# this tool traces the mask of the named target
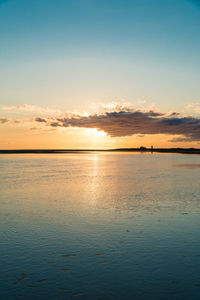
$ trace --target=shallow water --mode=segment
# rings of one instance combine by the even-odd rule
[[[0,299],[131,299],[200,299],[200,191],[199,187],[200,171],[200,155],[156,154],[102,153],[66,154],[34,154],[0,155],[0,271]]]

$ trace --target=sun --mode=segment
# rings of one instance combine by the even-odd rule
[[[87,129],[86,131],[86,135],[90,136],[94,136],[99,137],[108,135],[105,133],[107,132],[101,131],[103,130],[99,130],[96,128],[90,128],[92,129]]]

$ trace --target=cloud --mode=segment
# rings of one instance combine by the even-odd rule
[[[62,112],[60,110],[56,109],[54,109],[47,107],[38,106],[34,105],[25,104],[23,105],[16,105],[3,106],[2,109],[8,111],[16,111],[28,113],[35,114],[52,115],[58,114],[59,116]]]
[[[30,130],[39,130],[41,128],[35,127],[31,127]]]
[[[4,118],[0,118],[0,124],[4,124],[10,121],[9,120],[9,119]]]
[[[138,134],[137,137],[141,138],[145,136],[144,134]]]
[[[167,116],[169,117],[181,115],[179,114],[181,113],[173,111],[169,113],[168,114]]]
[[[55,130],[60,127],[65,128],[71,127],[80,128],[89,128],[87,129],[95,128],[98,130],[103,131],[112,137],[122,137],[135,135],[138,137],[143,137],[144,135],[159,134],[174,136],[175,137],[168,141],[173,142],[183,142],[200,141],[200,118],[183,115],[175,111],[172,111],[167,114],[153,110],[134,110],[132,107],[125,104],[121,105],[116,103],[112,103],[105,106],[103,105],[99,110],[101,111],[97,113],[87,113],[82,114],[78,113],[57,114],[57,113],[45,116],[45,115],[24,119],[14,119],[0,118],[0,124],[4,124],[9,122],[9,124],[31,124],[31,128],[34,128],[36,124],[40,124],[40,129],[51,130]],[[41,111],[37,106],[22,105],[24,106],[4,107],[4,109],[34,110],[41,113]],[[199,103],[192,103],[187,107],[190,109],[199,109]],[[99,107],[98,103],[94,110]],[[54,110],[48,109],[52,112]],[[103,113],[101,109],[103,107]],[[106,108],[109,111],[105,111]]]
[[[120,110],[122,111],[111,112],[107,112],[103,114],[96,114],[87,116],[75,115],[68,116],[61,118],[49,119],[45,119],[47,125],[54,127],[68,127],[91,128],[97,128],[98,130],[102,130],[112,137],[119,137],[135,135],[156,134],[177,135],[181,137],[170,140],[173,142],[188,141],[200,141],[200,119],[192,117],[178,117],[178,113],[174,112],[169,115],[151,110],[149,111],[138,111]]]
[[[145,100],[139,99],[131,103],[124,100],[118,101],[113,101],[108,103],[98,102],[91,102],[89,107],[89,111],[91,115],[93,113],[103,114],[107,112],[113,112],[128,111],[139,110],[143,110],[145,106],[146,108],[146,110],[151,110],[155,108],[155,105],[156,104],[152,103],[147,106],[147,102]]]
[[[38,117],[34,120],[37,122],[46,123],[46,120],[43,118]]]
[[[0,124],[4,124],[7,123],[13,125],[13,124],[16,125],[16,124],[21,125],[27,124],[35,122],[35,120],[31,119],[14,119],[0,118]]]
[[[186,109],[190,109],[189,110],[194,112],[195,113],[199,114],[200,112],[200,103],[198,102],[194,102],[189,104],[186,106]]]
[[[131,108],[131,104],[124,101],[119,101],[121,102],[112,102],[108,103],[96,102],[92,102],[90,105],[91,112],[97,112],[102,114],[108,112],[118,112],[122,110],[127,111],[129,111]]]

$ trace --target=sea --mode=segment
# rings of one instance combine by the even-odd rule
[[[49,154],[0,154],[0,300],[27,299],[86,299],[90,300],[125,299],[157,300],[172,299],[200,299],[200,155],[181,154],[131,153],[121,152],[87,152],[83,153]]]

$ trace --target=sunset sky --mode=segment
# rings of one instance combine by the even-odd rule
[[[0,0],[0,149],[39,148],[109,148],[150,146],[159,147],[200,147],[200,13],[200,1],[195,0],[53,0]]]

